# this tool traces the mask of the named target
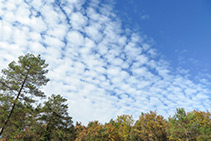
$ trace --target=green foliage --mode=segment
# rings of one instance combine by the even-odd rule
[[[210,140],[211,138],[211,116],[209,112],[205,113],[206,112],[201,112],[195,111],[187,113],[185,111],[182,107],[181,109],[177,109],[177,111],[175,115],[171,118],[170,116],[169,121],[169,123],[168,132],[171,140]]]
[[[132,116],[128,115],[124,115],[118,116],[116,120],[111,119],[109,123],[102,124],[97,121],[89,122],[88,126],[85,126],[77,122],[74,128],[72,119],[68,114],[68,107],[66,103],[67,100],[60,95],[51,95],[45,103],[40,104],[35,101],[34,97],[45,97],[45,94],[40,89],[41,86],[46,85],[49,80],[45,75],[49,71],[45,69],[49,66],[40,57],[40,55],[36,56],[28,53],[27,55],[19,57],[18,63],[14,62],[14,61],[9,64],[8,68],[2,70],[2,75],[0,78],[0,130],[1,128],[0,140],[11,141],[56,141],[115,141],[168,141],[166,140],[175,141],[211,141],[211,116],[210,112],[194,111],[188,113],[187,114],[183,108],[177,109],[175,115],[166,120],[161,115],[157,115],[156,112],[142,113],[138,120],[134,122]]]
[[[38,118],[38,122],[42,124],[43,136],[41,136],[42,139],[47,140],[67,140],[74,139],[74,128],[73,124],[72,119],[68,114],[67,109],[68,111],[68,107],[65,103],[67,100],[59,95],[55,95],[53,94],[48,100],[48,101],[44,103],[44,105],[41,109],[40,117]]]
[[[17,106],[24,105],[20,112],[27,115],[28,114],[27,107],[31,107],[31,104],[35,102],[33,98],[34,96],[39,97],[45,97],[44,93],[38,88],[41,86],[46,85],[46,84],[49,80],[45,75],[48,71],[44,69],[49,65],[45,64],[45,60],[42,60],[39,54],[37,57],[32,54],[27,54],[24,56],[20,56],[17,64],[15,61],[14,61],[9,64],[7,69],[2,69],[2,74],[3,74],[0,79],[0,89],[1,97],[0,102],[2,109],[6,109],[5,110],[1,110],[1,114],[0,117],[1,121],[0,126],[1,126],[0,131],[0,136],[1,136],[9,123],[14,121],[10,121],[10,120],[15,111],[19,110],[18,109]],[[21,127],[16,125],[18,129]],[[11,125],[10,128],[12,127]]]
[[[161,141],[165,141],[167,140],[166,125],[167,122],[166,121],[161,115],[157,115],[156,112],[154,112],[150,111],[150,113],[143,113],[136,122],[133,128],[133,139],[140,140],[140,141],[151,140]]]
[[[16,138],[14,137],[20,134],[21,134],[23,128],[26,123],[25,120],[26,122],[26,110],[28,109],[25,109],[24,105],[19,102],[18,104],[17,102],[16,109],[14,111],[14,116],[12,116],[10,120],[7,125],[8,125],[8,129],[7,127],[4,132],[4,137],[9,139],[10,138]],[[2,127],[5,119],[7,118],[7,114],[4,113],[6,112],[1,109],[3,109],[7,111],[9,111],[10,107],[7,105],[0,105],[0,116],[1,114],[0,119],[0,127]]]
[[[49,80],[45,75],[48,71],[49,70],[45,70],[48,65],[44,63],[46,61],[41,59],[40,55],[37,56],[37,57],[32,54],[27,54],[24,56],[20,56],[17,64],[15,61],[14,61],[9,64],[7,69],[3,69],[2,72],[3,76],[0,79],[0,89],[4,95],[15,96],[17,96],[21,89],[21,93],[20,96],[18,100],[23,100],[27,102],[30,102],[34,101],[28,96],[31,95],[41,97],[45,97],[44,93],[38,89],[41,86],[46,85]]]
[[[75,141],[85,141],[87,138],[87,128],[84,126],[80,124],[82,123],[76,122],[75,131],[76,137]]]
[[[104,136],[103,135],[103,125],[102,125],[97,121],[92,121],[94,122],[89,122],[88,126],[87,127],[87,139],[85,140],[94,141],[98,141],[103,140]]]
[[[121,140],[126,141],[130,139],[130,135],[131,129],[132,126],[134,121],[131,115],[121,115],[123,116],[118,116],[116,121],[118,128],[118,133],[121,139]]]
[[[103,125],[97,121],[91,122],[86,126],[80,125],[82,124],[77,123],[75,129],[77,133],[76,141],[89,141],[93,140],[106,141],[122,141],[126,140],[130,141],[170,141],[168,140],[177,141],[207,141],[211,140],[211,116],[209,112],[201,112],[195,111],[187,113],[182,109],[178,109],[174,116],[167,121],[161,115],[157,115],[156,112],[149,111],[151,113],[142,113],[138,120],[134,124],[134,121],[130,115],[126,115],[118,116],[116,120],[110,120],[110,122]]]
[[[111,119],[110,122],[105,124],[104,127],[105,131],[104,132],[106,135],[108,140],[110,141],[110,140],[114,141],[119,140],[120,141],[121,139],[120,135],[119,134],[119,130],[117,122]]]

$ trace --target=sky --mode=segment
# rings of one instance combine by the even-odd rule
[[[167,0],[156,1],[152,0],[123,0],[121,1],[117,1],[116,6],[118,14],[121,18],[124,26],[129,27],[136,31],[144,33],[155,41],[154,47],[167,59],[168,59],[174,69],[177,68],[182,68],[190,71],[190,79],[197,81],[198,79],[196,76],[211,72],[211,33],[211,2],[208,0],[199,1],[197,0],[175,0],[171,1]],[[210,75],[209,78],[210,81]]]
[[[139,115],[143,112],[155,111],[166,118],[174,115],[176,108],[184,108],[188,111],[196,110],[211,111],[211,47],[211,13],[211,3],[207,0],[201,1],[193,0],[181,1],[183,0],[171,1],[163,0],[159,1],[145,0],[133,0],[129,1],[123,0],[55,0],[1,0],[0,5],[0,69],[6,68],[9,62],[17,60],[18,56],[28,53],[39,54],[45,59],[48,64],[50,82],[46,86],[42,88],[46,95],[59,94],[68,99],[69,113],[74,121],[79,121],[86,125],[89,121],[97,120],[103,123],[115,118],[119,115],[126,114],[132,115],[134,119],[138,119]]]

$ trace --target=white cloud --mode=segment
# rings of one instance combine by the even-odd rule
[[[72,25],[74,29],[81,30],[82,32],[82,27],[86,26],[87,22],[87,18],[80,13],[81,12],[75,12],[77,13],[72,13],[70,17]]]
[[[74,49],[74,47],[78,47],[84,45],[84,40],[83,36],[80,32],[76,31],[71,31],[68,33],[67,40],[71,41],[70,42],[70,47],[71,45]]]
[[[42,55],[49,64],[49,76],[51,81],[44,89],[47,94],[58,93],[68,98],[69,106],[69,112],[75,121],[81,121],[86,124],[91,120],[98,120],[102,122],[106,122],[120,114],[132,114],[135,119],[142,113],[151,110],[157,110],[157,113],[167,116],[172,115],[177,107],[183,107],[189,110],[196,109],[205,110],[209,110],[211,101],[210,95],[211,91],[209,87],[210,82],[201,79],[204,83],[197,83],[192,81],[187,77],[183,76],[184,72],[187,76],[189,72],[181,68],[176,72],[172,72],[168,61],[161,59],[155,49],[151,47],[152,45],[145,42],[146,37],[136,33],[128,32],[127,29],[122,29],[120,21],[116,15],[112,12],[112,6],[100,4],[98,0],[83,5],[85,1],[79,0],[65,0],[61,2],[36,0],[32,0],[27,3],[23,1],[8,0],[0,3],[0,69],[5,68],[8,63],[13,60],[17,60],[18,56],[28,52]]]

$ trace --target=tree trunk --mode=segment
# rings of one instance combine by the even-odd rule
[[[8,122],[13,112],[16,105],[16,101],[18,100],[22,90],[24,86],[28,76],[28,73],[27,73],[23,82],[19,91],[18,90],[18,95],[16,97],[12,107],[8,115],[6,120],[4,122],[1,129],[0,130],[0,137],[3,133],[4,129],[5,129]]]

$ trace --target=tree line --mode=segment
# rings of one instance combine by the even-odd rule
[[[38,98],[46,98],[45,93],[41,89],[42,86],[46,85],[49,80],[46,76],[47,72],[47,65],[40,55],[36,56],[32,54],[27,54],[18,58],[18,62],[13,61],[8,66],[8,68],[2,70],[2,74],[0,78],[0,140],[5,141],[15,140],[30,141],[40,140],[41,141],[122,141],[198,141],[211,141],[211,115],[209,111],[197,111],[187,112],[182,108],[177,109],[175,114],[167,119],[155,112],[151,111],[148,113],[141,113],[139,119],[135,121],[131,115],[122,115],[103,124],[97,121],[90,121],[86,127],[79,122],[74,125],[72,119],[68,113],[68,106],[65,102],[68,100],[60,95],[53,94],[40,104]]]

